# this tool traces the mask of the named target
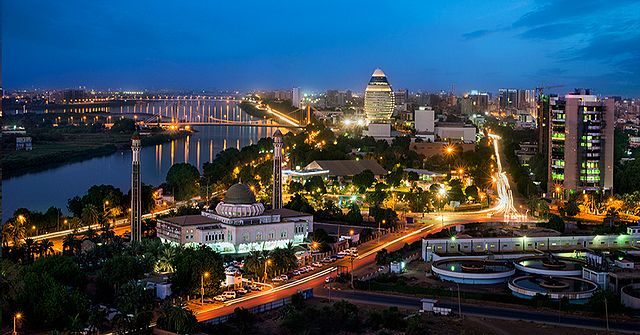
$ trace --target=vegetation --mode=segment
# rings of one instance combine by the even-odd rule
[[[172,166],[167,173],[166,180],[167,186],[174,196],[177,201],[188,200],[200,193],[199,192],[200,182],[200,174],[197,168],[188,163],[177,163]]]

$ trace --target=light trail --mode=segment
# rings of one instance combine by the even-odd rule
[[[488,135],[492,140],[498,169],[495,176],[492,176],[496,184],[498,196],[498,203],[494,209],[498,212],[503,213],[505,219],[514,218],[521,218],[522,216],[518,212],[514,205],[513,196],[506,173],[502,169],[501,158],[499,150],[498,141],[502,138],[495,134],[490,134]]]

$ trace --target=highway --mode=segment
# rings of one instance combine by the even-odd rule
[[[516,309],[490,306],[483,304],[474,304],[462,303],[460,307],[463,315],[484,317],[496,319],[521,320],[554,325],[575,327],[602,331],[607,329],[606,321],[603,319],[533,310],[529,308]],[[388,306],[417,310],[421,309],[421,298],[406,296],[373,293],[360,291],[343,291],[332,290],[331,299],[342,299],[359,303]],[[609,330],[627,333],[640,333],[640,322],[630,321],[619,321],[609,320]],[[453,312],[457,312],[458,308],[457,301],[447,301],[443,300],[436,304],[440,307],[451,308]],[[329,298],[329,289],[317,289],[313,292],[315,297]]]

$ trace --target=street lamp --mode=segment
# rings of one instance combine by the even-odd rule
[[[204,303],[204,279],[209,277],[210,275],[210,273],[208,272],[204,272],[201,277],[201,302],[202,306]]]
[[[22,318],[22,314],[20,313],[16,313],[13,318],[13,335],[17,335],[17,320]]]
[[[441,212],[441,228],[445,227],[444,226],[444,222],[443,209],[441,199],[445,197],[446,195],[446,191],[443,185],[438,192],[438,199],[440,200]]]
[[[267,259],[265,262],[264,275],[264,282],[268,281],[267,280],[267,267],[269,264],[270,266],[272,262],[271,259]]]

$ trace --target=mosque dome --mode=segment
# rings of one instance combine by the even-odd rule
[[[225,194],[224,200],[216,206],[216,212],[220,215],[227,217],[243,217],[254,216],[262,214],[265,209],[263,204],[256,201],[255,195],[247,185],[238,183],[230,187]]]

